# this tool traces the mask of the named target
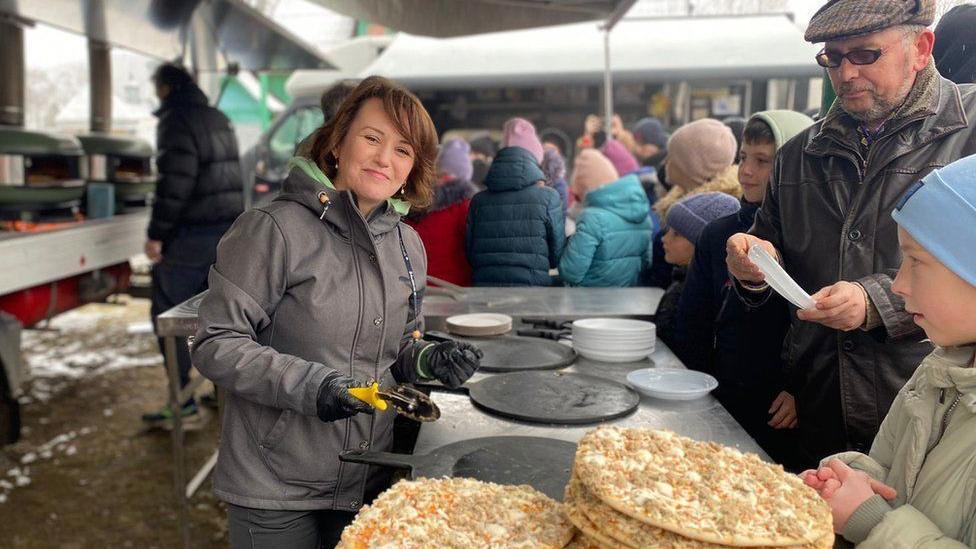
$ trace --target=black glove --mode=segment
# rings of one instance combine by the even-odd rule
[[[458,388],[473,375],[480,365],[480,360],[483,356],[483,352],[475,346],[465,342],[449,340],[438,343],[422,352],[418,369],[422,374],[430,374],[425,376],[435,378],[449,388]]]
[[[348,418],[358,413],[373,414],[373,408],[368,404],[351,395],[348,390],[350,388],[367,386],[352,378],[342,375],[337,372],[330,372],[320,386],[317,398],[317,415],[324,423]]]

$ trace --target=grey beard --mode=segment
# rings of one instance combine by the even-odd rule
[[[896,99],[890,101],[878,95],[875,91],[871,90],[869,92],[874,99],[873,105],[868,110],[861,112],[853,112],[845,108],[843,100],[840,103],[843,110],[850,116],[856,120],[863,123],[868,123],[884,121],[896,112],[905,102],[913,87],[915,80],[913,73],[911,78],[906,80],[898,91]]]
[[[866,111],[857,112],[849,110],[844,106],[844,102],[840,101],[841,108],[855,120],[866,123],[887,119],[899,106],[874,95],[874,104]]]

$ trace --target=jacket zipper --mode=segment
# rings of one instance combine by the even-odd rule
[[[957,394],[943,415],[939,436],[935,444],[939,444],[945,433],[948,427],[949,422],[960,401],[962,393],[957,391]],[[939,403],[941,404],[945,402],[945,390],[943,387],[940,391]]]
[[[379,345],[374,363],[374,380],[379,381],[380,376],[378,370],[385,344],[385,334],[389,318],[387,307],[387,295],[386,282],[378,259],[375,264],[380,276],[381,285],[384,289],[381,296],[382,306],[382,324],[380,328]],[[355,206],[351,198],[347,206],[352,207],[363,224],[374,256],[378,257],[379,253],[369,227],[369,222]],[[371,449],[373,444],[376,419],[376,415],[372,414],[369,419],[370,423],[368,437],[368,444]],[[362,320],[365,294],[362,274],[359,278],[360,284],[360,323]],[[357,266],[357,272],[362,272],[359,268],[359,255],[354,238],[352,244],[354,261]],[[364,473],[360,489],[365,493],[365,489],[369,479],[369,469]],[[350,227],[352,227],[352,219],[350,219]],[[353,234],[353,229],[349,232]],[[360,500],[360,504],[365,503]]]
[[[346,201],[346,218],[350,228],[350,244],[353,256],[353,263],[356,267],[359,292],[359,308],[356,329],[351,347],[349,362],[349,375],[352,376],[354,372],[355,353],[362,327],[364,308],[364,294],[362,277],[358,260],[357,247],[351,216],[348,211],[348,207],[355,207],[351,199]],[[333,508],[339,508],[338,502],[342,489],[342,482],[345,462],[340,460],[335,491],[333,498]],[[346,449],[349,445],[350,431],[350,423],[347,419],[342,447]],[[322,214],[323,218],[328,208],[324,208]],[[372,416],[371,419],[371,428],[372,432]]]

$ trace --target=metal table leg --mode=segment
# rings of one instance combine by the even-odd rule
[[[174,489],[177,506],[177,520],[183,549],[190,549],[190,526],[187,499],[185,495],[186,483],[183,422],[182,417],[181,389],[178,369],[176,349],[176,337],[169,336],[164,338],[164,357],[169,383],[169,404],[173,417],[172,440],[174,463]]]

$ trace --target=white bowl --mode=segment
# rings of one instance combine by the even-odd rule
[[[673,368],[647,368],[633,371],[627,375],[627,382],[638,391],[651,397],[668,400],[691,400],[703,397],[719,386],[715,377],[697,371]]]

